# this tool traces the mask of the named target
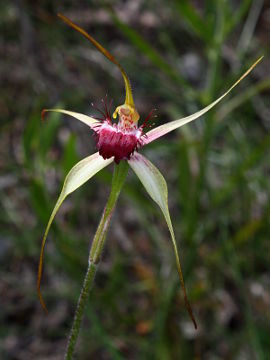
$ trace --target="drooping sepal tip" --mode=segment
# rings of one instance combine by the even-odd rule
[[[43,269],[43,264],[45,245],[48,233],[50,226],[51,219],[50,219],[45,231],[45,233],[42,239],[42,241],[40,253],[38,268],[37,285],[37,292],[40,303],[45,313],[48,313],[48,311],[45,303],[41,293],[41,284]]]
[[[45,116],[48,111],[47,109],[43,109],[41,112],[41,120],[44,121],[45,120]]]
[[[48,311],[46,305],[42,296],[40,287],[41,287],[42,270],[43,264],[43,254],[41,258],[40,258],[38,270],[37,288],[37,292],[40,303],[42,307],[46,314],[48,314]]]

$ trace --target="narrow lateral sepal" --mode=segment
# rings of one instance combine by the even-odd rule
[[[169,212],[168,205],[168,191],[166,182],[164,178],[158,169],[147,159],[142,155],[138,153],[135,153],[128,162],[129,164],[140,180],[148,193],[153,200],[157,203],[161,210],[165,218],[171,237],[173,244],[177,267],[179,275],[180,281],[184,294],[184,298],[186,307],[194,326],[197,330],[197,325],[190,303],[189,303],[185,286],[182,270],[175,237],[173,228]]]
[[[38,271],[37,286],[37,290],[40,302],[44,310],[47,311],[47,309],[40,290],[42,274],[44,252],[46,240],[53,220],[61,205],[67,196],[81,186],[98,172],[112,162],[113,162],[113,158],[105,160],[98,153],[92,155],[87,157],[76,164],[69,172],[65,179],[62,190],[53,210],[50,217],[42,240],[39,263]]]

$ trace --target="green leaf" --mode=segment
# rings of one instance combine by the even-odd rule
[[[195,328],[198,328],[190,305],[188,300],[183,277],[180,260],[179,258],[176,241],[173,228],[170,217],[168,206],[168,193],[166,181],[158,169],[147,159],[139,153],[135,153],[128,162],[131,167],[134,171],[142,183],[146,190],[150,196],[159,206],[164,216],[169,229],[169,230],[173,244],[177,267],[180,279],[180,281],[184,294],[185,304],[191,318],[194,324]]]
[[[46,310],[46,306],[42,297],[40,290],[41,276],[42,276],[43,258],[45,245],[48,233],[54,218],[65,198],[71,193],[81,186],[98,172],[112,162],[113,162],[113,158],[104,160],[98,152],[84,159],[79,162],[71,169],[66,178],[64,182],[62,190],[54,208],[49,219],[42,242],[39,262],[38,275],[37,288],[40,301],[44,309]]]
[[[193,114],[189,116],[173,121],[167,123],[157,127],[147,133],[144,141],[144,145],[148,144],[153,141],[162,136],[194,120],[206,113],[217,104],[237,86],[253,69],[258,63],[262,60],[263,56],[261,56],[231,87],[221,96],[210,104],[204,108]]]

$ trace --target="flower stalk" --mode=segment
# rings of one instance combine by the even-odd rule
[[[81,323],[84,312],[94,280],[97,268],[100,261],[111,219],[117,201],[126,178],[128,170],[128,165],[126,161],[121,161],[119,165],[115,165],[110,195],[104,210],[99,224],[93,240],[89,255],[87,272],[86,273],[81,291],[77,305],[72,326],[69,337],[65,359],[70,360],[72,359],[75,348],[81,325]]]

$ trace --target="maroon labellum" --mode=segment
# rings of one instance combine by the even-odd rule
[[[142,131],[140,128],[129,131],[123,130],[117,125],[112,125],[108,121],[97,127],[94,129],[96,133],[96,145],[99,152],[101,156],[105,159],[112,157],[114,157],[115,162],[118,164],[121,159],[129,159],[133,152],[139,148],[142,144],[141,138],[142,136]]]
[[[144,128],[148,126],[148,122],[153,112],[150,113],[142,125],[139,128],[137,124],[138,118],[138,114],[132,111],[129,106],[123,105],[118,107],[116,111],[119,117],[119,121],[118,124],[112,122],[110,111],[111,104],[107,107],[107,101],[103,102],[105,107],[104,111],[98,108],[96,108],[102,116],[102,118],[98,118],[101,122],[94,127],[96,138],[96,145],[100,155],[105,159],[108,159],[114,156],[114,161],[118,164],[123,159],[129,160],[131,155],[143,145],[143,140],[142,137],[146,136],[143,132]]]

